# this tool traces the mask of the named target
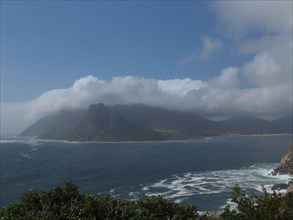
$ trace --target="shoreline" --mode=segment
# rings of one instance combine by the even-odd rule
[[[189,142],[202,141],[206,141],[218,139],[227,139],[241,137],[254,137],[285,136],[293,136],[293,133],[281,133],[277,134],[231,134],[227,135],[211,136],[194,138],[173,140],[172,139],[168,140],[146,141],[75,141],[63,140],[45,139],[41,139],[36,137],[20,136],[1,137],[0,139],[0,143],[10,143],[17,142],[17,140],[32,141],[54,142],[68,143],[77,144],[125,144],[130,143],[128,144],[139,143],[178,143]]]

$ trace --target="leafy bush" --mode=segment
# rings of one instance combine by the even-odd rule
[[[254,193],[247,195],[241,194],[241,190],[238,184],[234,188],[234,192],[231,200],[237,204],[237,210],[231,210],[229,206],[226,207],[222,215],[224,219],[240,219],[259,220],[284,219],[293,220],[293,194],[289,193],[283,196],[279,193],[278,195],[275,191],[273,194],[269,194],[263,186],[263,193],[259,195]]]
[[[85,220],[102,219],[113,219],[118,220],[122,219],[143,220],[170,219],[174,220],[187,219],[185,220],[198,218],[196,207],[187,205],[183,206],[167,200],[159,196],[157,197],[150,197],[144,200],[131,201],[123,200],[109,196],[105,197],[99,196],[95,196],[88,194],[80,194],[77,187],[71,183],[65,183],[65,184],[46,191],[29,191],[23,194],[22,198],[4,208],[0,209],[0,220],[10,220],[14,219],[21,220],[67,220],[81,219]]]
[[[236,209],[232,209],[229,205],[226,206],[223,212],[217,215],[213,214],[206,214],[201,216],[200,220],[237,220],[293,220],[293,193],[288,193],[284,195],[278,194],[275,191],[273,194],[269,194],[263,186],[263,193],[261,194],[252,193],[248,195],[241,193],[240,185],[236,185],[233,192],[232,196],[232,200],[236,205]]]

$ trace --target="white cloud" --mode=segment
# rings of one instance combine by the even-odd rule
[[[220,1],[214,3],[214,8],[217,13],[217,18],[222,35],[229,39],[231,43],[229,46],[239,53],[238,55],[252,56],[252,59],[247,61],[240,66],[242,74],[249,78],[250,83],[260,87],[269,84],[279,84],[291,82],[292,72],[292,37],[292,12],[292,1]]]
[[[248,81],[252,87],[247,89],[237,90],[241,92],[235,100],[233,106],[241,107],[242,111],[256,114],[273,113],[279,112],[282,105],[283,111],[292,112],[292,48],[292,21],[292,1],[219,1],[212,4],[217,14],[218,30],[222,35],[231,44],[226,46],[232,48],[232,51],[237,51],[239,55],[251,56],[252,57],[238,66],[239,72],[240,85]]]
[[[277,83],[284,78],[280,75],[283,74],[280,72],[281,68],[280,67],[272,57],[267,53],[261,53],[256,55],[252,61],[245,63],[243,69],[243,73],[250,78],[251,81],[258,85],[268,85],[272,84],[273,85]]]
[[[210,82],[215,85],[219,87],[228,88],[233,88],[238,86],[239,82],[239,80],[238,75],[239,71],[237,67],[229,67],[224,69],[223,69],[220,75],[212,79]]]
[[[190,64],[195,62],[198,60],[209,60],[212,56],[213,54],[221,50],[224,46],[221,40],[215,38],[211,38],[206,36],[201,38],[202,43],[202,47],[199,52],[194,52],[190,55],[183,59],[179,61],[179,63],[184,64]]]
[[[195,90],[202,89],[207,87],[207,84],[202,81],[198,80],[193,80],[189,78],[185,78],[185,79],[163,80],[158,80],[158,86],[160,90],[166,94],[168,94],[179,97],[185,97],[190,91]]]
[[[120,77],[116,77],[109,81],[105,81],[91,76],[84,77],[78,80],[69,88],[48,91],[39,97],[29,102],[16,104],[2,103],[1,108],[1,115],[5,120],[1,122],[1,126],[6,130],[16,131],[20,132],[24,127],[45,115],[58,112],[63,109],[86,108],[89,104],[102,102],[108,105],[119,104],[130,104],[141,103],[147,105],[192,112],[205,115],[226,115],[238,113],[273,114],[281,114],[288,113],[292,105],[292,99],[287,98],[292,90],[292,86],[271,86],[247,89],[241,89],[236,87],[238,79],[238,69],[234,67],[230,67],[223,70],[221,74],[217,77],[208,81],[193,80],[189,78],[168,80],[159,80],[142,78],[130,76]]]
[[[286,33],[292,33],[292,1],[266,1],[261,0],[257,1],[219,1],[212,5],[218,14],[219,28],[229,36],[236,37],[241,37],[246,36],[250,34],[250,32],[263,32],[267,34]]]
[[[142,103],[148,105],[166,107],[175,107],[180,109],[178,100],[187,96],[190,91],[202,89],[206,87],[206,83],[199,80],[193,80],[189,78],[184,79],[164,80],[159,80],[140,78],[131,76],[115,77],[110,81],[104,81],[92,76],[87,76],[75,81],[71,88],[66,89],[52,90],[45,93],[38,98],[28,103],[32,107],[25,118],[29,120],[35,119],[52,112],[57,112],[63,109],[71,109],[81,107],[85,107],[92,103],[102,102],[108,105],[121,104],[127,104]],[[181,109],[186,109],[183,105]]]
[[[203,48],[201,50],[200,55],[200,59],[205,60],[206,60],[210,59],[211,55],[216,52],[222,49],[223,47],[223,43],[218,39],[213,39],[209,37],[202,37]]]

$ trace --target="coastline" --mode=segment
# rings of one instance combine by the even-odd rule
[[[238,137],[266,137],[273,136],[271,137],[278,136],[292,136],[293,138],[293,133],[276,133],[274,134],[231,134],[225,135],[211,136],[194,138],[184,139],[177,139],[162,140],[152,141],[77,141],[61,140],[47,139],[43,139],[35,137],[21,136],[16,135],[16,136],[5,137],[1,137],[0,142],[1,143],[17,142],[17,140],[32,141],[52,142],[56,142],[78,144],[107,144],[131,143],[129,144],[136,143],[182,143],[187,142],[202,141],[206,141],[218,139],[228,139]]]

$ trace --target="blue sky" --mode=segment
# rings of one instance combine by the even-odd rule
[[[221,34],[216,28],[216,15],[211,6],[211,2],[187,1],[156,2],[114,1],[107,2],[99,1],[54,1],[48,2],[26,1],[1,2],[1,45],[2,101],[8,102],[15,101],[25,101],[35,98],[50,89],[67,87],[80,77],[90,74],[103,79],[110,79],[114,76],[129,75],[158,79],[189,78],[204,80],[219,73],[223,68],[231,63],[239,62],[236,55],[225,50],[225,56],[215,56],[209,62],[200,60],[193,63],[185,64],[179,61],[193,53],[200,50],[202,46],[201,38],[207,36],[216,37]]]
[[[292,38],[292,1],[262,1],[1,1],[1,126],[7,131],[16,133],[42,116],[58,112],[63,109],[71,109],[85,107],[92,103],[102,102],[108,105],[141,103],[146,105],[191,112],[208,117],[228,117],[232,115],[245,114],[268,118],[275,118],[292,112],[292,53],[293,49]]]

